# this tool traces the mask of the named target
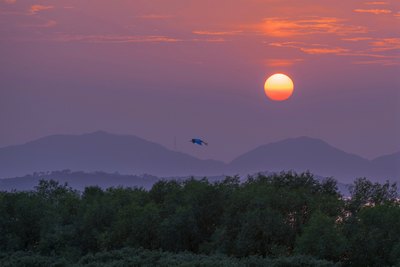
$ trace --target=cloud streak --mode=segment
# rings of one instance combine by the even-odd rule
[[[352,37],[350,38],[344,38],[341,40],[346,41],[352,42],[367,41],[372,39],[374,38],[368,37]]]
[[[372,2],[366,2],[363,4],[370,5],[387,5],[388,3],[384,1],[374,1]]]
[[[149,36],[125,35],[61,35],[53,39],[54,41],[65,42],[72,42],[95,43],[152,43],[173,43],[181,41],[180,39],[165,36],[147,35]]]
[[[400,38],[382,38],[370,43],[371,45],[372,47],[373,45],[372,51],[376,51],[378,52],[383,51],[396,50],[400,49]]]
[[[222,36],[237,35],[242,33],[242,31],[194,31],[191,33],[198,35],[218,36]]]
[[[354,61],[353,64],[364,65],[373,65],[377,64],[385,66],[396,66],[400,65],[400,60],[390,59],[377,59],[373,60],[364,60]]]
[[[393,12],[392,11],[387,9],[354,9],[353,11],[357,13],[367,13],[377,15],[385,14],[389,14]]]
[[[334,54],[341,54],[349,51],[348,49],[340,47],[331,47],[320,44],[308,44],[301,42],[274,42],[276,43],[271,43],[270,46],[279,47],[292,48],[297,49],[303,52],[304,53],[312,55]]]
[[[146,15],[142,15],[137,17],[143,19],[156,20],[160,20],[173,18],[174,17],[170,15],[154,14],[148,14]]]
[[[21,25],[21,27],[30,27],[45,28],[49,28],[53,27],[57,25],[57,22],[54,20],[49,20],[45,22],[40,24],[29,24]]]
[[[258,26],[258,30],[263,34],[274,37],[290,37],[306,35],[324,34],[347,35],[357,33],[367,33],[367,28],[362,26],[346,25],[345,20],[331,17],[315,17],[313,18],[299,19],[297,20],[281,18],[268,18],[264,19],[263,23]]]
[[[298,59],[270,59],[266,60],[266,64],[271,67],[288,67],[293,66],[293,65],[301,62],[305,60],[301,59],[297,58]]]
[[[37,14],[39,12],[46,10],[53,9],[54,7],[55,6],[51,6],[37,5],[32,5],[29,10],[31,14]]]

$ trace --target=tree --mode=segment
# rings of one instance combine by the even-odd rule
[[[325,259],[335,261],[340,261],[346,249],[346,238],[343,236],[335,223],[334,218],[329,217],[323,213],[317,212],[312,217],[304,229],[303,233],[297,238],[296,243],[295,252],[301,254],[311,255],[321,259]]]
[[[352,213],[359,211],[363,206],[368,205],[380,205],[390,203],[395,203],[398,198],[397,184],[395,183],[391,184],[388,180],[383,184],[373,183],[365,178],[357,178],[354,182],[350,189],[351,197],[349,203],[348,202],[349,209]]]
[[[352,231],[347,231],[349,242],[350,240],[349,263],[354,266],[390,266],[399,262],[395,255],[399,255],[400,230],[400,207],[398,206],[384,204],[373,207],[365,207],[358,213],[357,220],[353,223],[356,225],[350,225]]]

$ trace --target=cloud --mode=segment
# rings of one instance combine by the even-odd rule
[[[382,51],[395,50],[400,49],[400,38],[381,38],[383,39],[378,39],[375,41],[370,43],[371,46],[373,46],[372,51],[378,52]]]
[[[30,13],[32,14],[36,14],[41,11],[46,10],[52,9],[55,7],[53,6],[36,5],[32,5],[30,8]]]
[[[132,43],[165,43],[188,42],[198,42],[219,43],[227,41],[222,38],[215,38],[193,39],[180,39],[172,37],[165,36],[151,35],[73,35],[63,34],[51,39],[51,40],[59,42],[71,42],[94,43],[108,43],[113,44]]]
[[[12,4],[16,3],[16,0],[3,0],[4,2],[8,4]]]
[[[376,60],[377,59],[373,60],[365,60],[353,61],[353,65],[354,64],[364,65],[377,64],[385,66],[391,66],[400,65],[400,60],[392,59],[380,59]]]
[[[281,47],[298,49],[304,53],[313,55],[320,54],[342,54],[349,51],[349,50],[344,48],[338,47],[331,47],[319,44],[308,44],[301,42],[274,42],[276,43],[271,43],[270,46]]]
[[[191,33],[198,35],[209,35],[214,36],[233,35],[237,35],[243,32],[241,31],[194,31]]]
[[[300,48],[300,50],[308,54],[314,54],[312,55],[319,54],[340,54],[346,52],[350,51],[349,50],[344,48],[336,47],[334,48]]]
[[[353,37],[349,38],[344,38],[341,40],[346,41],[354,42],[363,41],[367,41],[372,39],[374,38],[368,37]]]
[[[314,18],[298,19],[299,20],[280,18],[268,18],[264,19],[263,23],[258,26],[259,31],[264,34],[275,37],[288,37],[305,35],[320,34],[328,34],[345,35],[357,33],[366,33],[367,31],[366,27],[349,25],[344,24],[344,20],[336,18],[328,17],[312,17]]]
[[[368,58],[383,59],[388,58],[388,56],[377,54],[370,53],[369,51],[351,51],[346,53],[340,54],[344,56],[361,57]]]
[[[21,27],[28,27],[36,28],[49,28],[53,27],[57,25],[57,22],[54,20],[46,20],[42,19],[43,22],[42,23],[26,24],[22,24],[18,26]]]
[[[386,5],[389,3],[382,1],[374,1],[372,2],[366,2],[363,4],[370,5]]]
[[[265,61],[268,66],[275,67],[289,67],[297,63],[304,61],[303,59],[269,59]]]
[[[392,11],[387,9],[354,9],[353,11],[357,13],[367,13],[377,15],[384,14],[388,14],[392,13]]]
[[[306,54],[311,55],[333,55],[347,57],[357,58],[357,57],[362,59],[355,61],[351,63],[358,64],[376,64],[386,66],[400,65],[400,57],[389,55],[379,54],[380,51],[385,51],[391,49],[400,49],[400,40],[393,37],[390,41],[385,38],[385,42],[381,43],[375,42],[374,44],[379,46],[380,49],[353,50],[349,48],[337,47],[330,47],[325,45],[319,44],[309,44],[302,42],[277,42],[268,44],[271,46],[296,49]],[[272,60],[271,64],[279,64],[278,61],[274,62]]]
[[[61,42],[73,42],[96,43],[143,43],[147,42],[158,43],[169,43],[178,42],[182,40],[165,36],[147,36],[125,35],[62,35],[57,37],[53,40]]]
[[[57,22],[54,20],[48,20],[48,21],[42,24],[34,25],[31,26],[36,27],[48,28],[53,27],[57,25]]]
[[[15,15],[22,16],[26,16],[26,13],[25,12],[11,11],[1,10],[0,8],[0,15]]]
[[[148,15],[137,16],[138,18],[145,19],[154,19],[154,20],[169,19],[173,17],[173,16],[168,15],[154,14],[146,14]]]
[[[193,39],[190,41],[198,42],[202,42],[217,43],[226,42],[226,39],[222,38],[209,38],[207,39]]]

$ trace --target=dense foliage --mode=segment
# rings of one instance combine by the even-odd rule
[[[104,190],[98,187],[88,187],[81,193],[54,181],[41,181],[34,192],[0,192],[0,266],[229,266],[391,266],[400,265],[400,206],[397,201],[397,189],[395,185],[373,183],[363,178],[355,181],[351,191],[352,197],[346,200],[338,193],[335,180],[329,178],[320,183],[309,173],[298,174],[290,172],[264,176],[250,177],[242,184],[237,177],[228,177],[223,181],[212,183],[206,179],[179,181],[170,180],[157,182],[149,191],[138,188],[112,188]]]

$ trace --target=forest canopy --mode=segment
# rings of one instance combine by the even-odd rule
[[[356,179],[351,188],[351,198],[345,198],[338,192],[335,179],[331,178],[320,181],[310,173],[283,172],[278,174],[252,176],[241,182],[239,177],[226,177],[223,181],[211,182],[206,179],[170,180],[158,181],[149,191],[142,188],[111,188],[104,190],[99,187],[86,187],[82,193],[53,180],[41,180],[34,191],[18,192],[0,192],[0,266],[230,266],[400,266],[400,209],[396,184],[374,184],[365,178]]]

